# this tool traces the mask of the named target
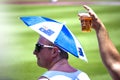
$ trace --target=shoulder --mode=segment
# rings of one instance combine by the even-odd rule
[[[60,79],[65,80],[71,80],[71,78],[64,75],[54,75],[54,76],[46,78],[45,76],[40,77],[38,80],[62,80]]]
[[[86,73],[79,70],[78,71],[70,73],[66,72],[56,71],[49,71],[42,75],[43,76],[38,79],[41,80],[62,80],[60,79],[65,80],[72,80],[70,79],[79,80],[90,80],[90,79]]]
[[[71,80],[71,79],[68,74],[67,72],[57,71],[48,71],[42,75],[44,78],[49,78],[51,80],[62,80],[60,79],[67,80]],[[40,80],[41,80],[41,79],[40,78]]]
[[[90,80],[89,76],[84,72],[82,72],[77,76],[77,80]]]

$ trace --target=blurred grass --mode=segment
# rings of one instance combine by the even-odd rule
[[[69,28],[75,35],[80,41],[84,49],[86,54],[89,61],[89,63],[85,63],[85,62],[70,55],[70,59],[69,60],[70,64],[76,68],[77,68],[86,72],[90,76],[91,80],[111,80],[111,79],[106,69],[102,63],[99,53],[97,41],[96,36],[94,30],[93,31],[89,33],[85,33],[81,32],[80,28],[80,24],[77,15],[79,11],[83,9],[81,5],[61,6],[53,6],[27,5],[7,5],[7,11],[3,10],[1,14],[5,15],[6,17],[7,18],[2,18],[3,23],[1,33],[4,34],[1,39],[2,43],[1,44],[5,43],[4,46],[0,46],[2,52],[3,58],[0,65],[1,70],[0,71],[1,75],[0,76],[0,80],[35,80],[42,74],[46,71],[46,70],[37,66],[35,56],[31,55],[34,48],[34,44],[35,44],[39,36],[36,32],[33,31],[25,25],[24,24],[19,18],[21,16],[34,16],[32,15],[39,16],[45,16],[56,20],[61,22],[65,22],[66,24]],[[113,42],[119,51],[120,53],[120,44],[119,40],[120,40],[119,36],[120,32],[120,26],[119,22],[120,18],[120,6],[92,5],[88,5],[93,8],[93,9],[104,23],[106,27]]]

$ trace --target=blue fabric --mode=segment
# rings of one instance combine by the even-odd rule
[[[76,46],[76,44],[73,38],[73,37],[66,27],[63,25],[62,29],[54,43],[60,47],[67,52],[69,52],[75,56],[78,57]]]
[[[49,22],[55,22],[60,23],[56,21],[49,18],[38,16],[29,16],[27,17],[20,17],[20,18],[27,26],[31,26],[37,24],[37,23],[46,22],[46,21]]]
[[[78,71],[69,73],[68,72],[56,71],[48,71],[44,74],[41,76],[47,77],[49,79],[57,75],[61,75],[65,76],[69,78],[71,78],[71,80],[75,80],[77,77],[81,72],[79,69]],[[62,78],[61,80],[63,80]]]

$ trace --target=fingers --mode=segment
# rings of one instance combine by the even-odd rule
[[[83,6],[88,12],[91,8],[86,5],[83,5]]]
[[[87,10],[91,17],[95,20],[99,19],[98,18],[94,11],[89,7],[87,5],[83,5],[83,7]]]

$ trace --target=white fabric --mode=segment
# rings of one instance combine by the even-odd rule
[[[29,27],[31,28],[35,31],[39,33],[47,39],[54,43],[54,42],[56,39],[58,35],[62,28],[63,24],[57,24],[54,22],[41,22],[43,23],[39,23],[31,26]],[[48,29],[50,29],[54,31],[54,34],[50,36],[45,34],[45,33],[39,30],[41,28],[43,28],[47,30]]]
[[[47,78],[43,79],[38,79],[41,80],[90,80],[90,79],[86,73],[84,72],[77,71],[72,73],[65,72],[57,71],[49,71],[42,75],[43,76]]]
[[[78,75],[76,80],[90,80],[90,79],[86,73],[82,72],[82,73]]]

